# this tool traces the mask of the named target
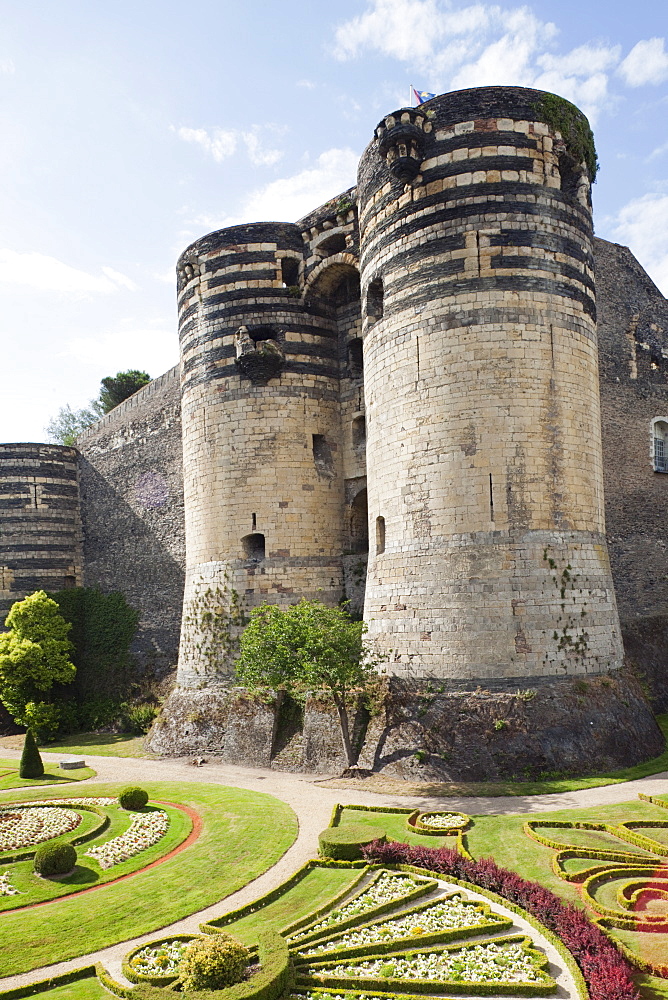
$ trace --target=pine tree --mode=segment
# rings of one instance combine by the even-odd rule
[[[35,740],[31,730],[28,729],[25,736],[24,745],[19,768],[19,777],[28,779],[39,778],[44,775],[44,765]]]

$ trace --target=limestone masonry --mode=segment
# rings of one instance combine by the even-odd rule
[[[370,642],[386,660],[387,691],[372,717],[360,702],[355,723],[363,766],[441,778],[629,764],[661,749],[661,739],[638,683],[623,667],[624,648],[660,708],[667,707],[668,576],[666,570],[668,471],[668,304],[627,249],[593,239],[590,191],[594,161],[580,142],[589,129],[581,113],[552,96],[524,88],[490,87],[442,95],[415,109],[401,109],[381,121],[360,162],[358,184],[297,222],[247,224],[211,233],[185,250],[177,264],[181,367],[145,387],[82,435],[76,450],[44,445],[0,445],[0,566],[3,607],[38,586],[92,585],[121,590],[143,613],[137,652],[145,663],[164,669],[174,662],[180,625],[177,684],[150,739],[161,753],[213,749],[233,760],[325,771],[341,762],[331,705],[314,696],[303,709],[284,696],[260,703],[233,686],[233,646],[244,612],[265,601],[284,604],[306,597],[333,603],[346,598],[368,623]]]

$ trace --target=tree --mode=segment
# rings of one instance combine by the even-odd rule
[[[19,777],[25,779],[33,779],[42,777],[44,774],[44,765],[32,732],[29,728],[26,732],[19,770]]]
[[[340,607],[329,607],[317,602],[302,599],[298,604],[283,608],[266,604],[252,610],[248,624],[241,636],[241,655],[237,665],[237,676],[242,683],[250,688],[267,687],[290,690],[326,688],[331,692],[338,714],[342,740],[348,766],[352,766],[356,759],[351,742],[348,714],[348,700],[352,690],[364,686],[374,671],[374,664],[369,661],[364,647],[363,636],[367,629],[365,623],[352,621],[347,611]]]
[[[0,634],[0,699],[18,724],[27,726],[39,733],[48,734],[58,729],[60,715],[59,706],[44,698],[54,684],[67,684],[73,680],[76,670],[70,659],[71,645],[68,636],[71,626],[60,614],[56,602],[49,598],[44,591],[38,591],[13,605],[4,623],[10,631]]]
[[[114,376],[105,377],[101,381],[101,387],[99,401],[104,413],[107,413],[152,380],[146,372],[135,370],[129,370],[125,372],[119,372]]]
[[[89,406],[74,411],[67,403],[46,425],[47,439],[52,442],[69,446],[74,445],[79,434],[152,380],[146,372],[135,370],[129,370],[102,379],[98,398],[90,401]]]
[[[103,415],[103,411],[98,401],[91,401],[89,407],[73,411],[69,405],[62,407],[46,426],[46,434],[49,441],[60,444],[70,446],[74,445],[78,435]]]

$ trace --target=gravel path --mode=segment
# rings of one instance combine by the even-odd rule
[[[281,883],[306,861],[317,854],[318,833],[328,825],[335,803],[401,806],[435,810],[441,808],[476,814],[527,814],[559,809],[585,808],[633,800],[639,792],[650,794],[668,794],[668,772],[629,782],[570,792],[531,796],[503,797],[451,797],[440,799],[430,796],[379,795],[361,790],[322,787],[326,777],[238,767],[209,758],[206,766],[194,767],[188,758],[154,760],[103,756],[86,756],[86,763],[97,771],[97,777],[75,783],[73,794],[82,795],[83,790],[100,781],[135,783],[154,781],[195,782],[227,785],[271,794],[291,806],[300,821],[297,840],[275,865],[261,876],[224,900],[160,930],[69,961],[55,964],[20,975],[0,979],[0,991],[28,984],[100,961],[113,977],[122,983],[121,959],[132,947],[171,933],[196,933],[201,922],[217,917],[260,896]],[[3,792],[0,800],[11,801],[21,790]],[[20,752],[3,749],[3,756],[12,759],[20,757]],[[45,762],[58,761],[63,755],[43,754]]]

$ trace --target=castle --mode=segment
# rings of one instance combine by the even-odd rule
[[[547,770],[628,764],[661,750],[662,741],[637,680],[621,670],[625,651],[661,709],[667,706],[668,577],[665,572],[668,451],[668,304],[627,249],[593,238],[590,190],[597,162],[587,120],[566,101],[526,88],[488,87],[448,94],[384,117],[360,162],[358,184],[297,222],[246,224],[212,233],[187,248],[177,264],[181,366],[151,383],[80,436],[76,448],[28,444],[0,446],[2,607],[32,590],[81,584],[121,590],[143,613],[136,655],[160,667],[178,661],[177,685],[150,740],[162,753],[214,748],[232,760],[325,769],[339,758],[330,709],[314,695],[295,725],[282,698],[260,701],[235,690],[229,644],[241,611],[263,602],[290,603],[303,596],[363,610],[371,643],[386,661],[389,684],[380,712],[357,711],[357,732],[364,766],[455,777],[515,773],[522,762]]]

